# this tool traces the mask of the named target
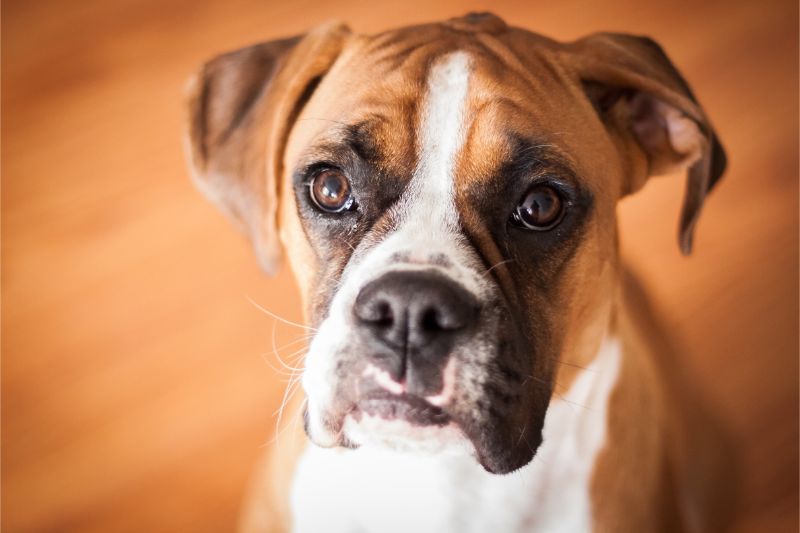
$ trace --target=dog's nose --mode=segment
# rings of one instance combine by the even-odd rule
[[[381,347],[372,354],[397,382],[405,380],[409,389],[419,388],[418,393],[435,393],[441,385],[440,374],[456,338],[460,335],[469,331],[477,320],[479,309],[477,298],[448,277],[435,271],[400,271],[386,274],[366,285],[357,296],[354,309],[359,326]]]

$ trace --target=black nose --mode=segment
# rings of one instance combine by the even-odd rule
[[[440,373],[457,337],[470,331],[477,320],[479,308],[476,298],[448,277],[435,271],[401,271],[386,274],[366,285],[356,299],[354,311],[361,328],[378,348],[371,353],[397,382],[405,380],[411,394],[414,387],[421,389],[417,393],[429,394],[436,393],[441,386]]]

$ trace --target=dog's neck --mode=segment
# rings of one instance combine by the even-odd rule
[[[591,529],[590,485],[594,463],[606,437],[608,399],[617,381],[622,354],[618,340],[608,338],[588,366],[582,369],[565,394],[555,395],[548,409],[544,427],[544,441],[531,463],[512,474],[497,476],[485,472],[470,455],[461,453],[419,454],[367,447],[356,450],[326,449],[310,446],[299,465],[292,498],[297,531],[438,531],[468,532],[495,531],[583,531]]]

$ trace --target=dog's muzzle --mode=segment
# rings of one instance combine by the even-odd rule
[[[316,445],[354,448],[377,446],[410,451],[471,453],[489,473],[507,473],[529,462],[541,440],[541,430],[549,391],[531,378],[537,358],[529,354],[534,351],[531,339],[523,335],[497,290],[482,279],[470,278],[471,272],[447,272],[437,266],[401,263],[353,288],[353,280],[364,277],[363,273],[352,274],[334,298],[327,318],[322,321],[309,350],[303,384],[307,394],[306,430]]]

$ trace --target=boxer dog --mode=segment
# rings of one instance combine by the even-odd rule
[[[661,48],[648,38],[605,32],[564,44],[507,24],[491,14],[473,14],[441,23],[409,27],[373,35],[358,35],[339,23],[321,26],[302,36],[254,45],[211,59],[190,84],[188,136],[191,163],[198,186],[250,236],[263,269],[273,272],[285,253],[298,282],[312,338],[304,360],[302,416],[310,444],[275,451],[263,490],[254,497],[243,529],[307,532],[415,532],[718,531],[722,492],[717,483],[718,453],[688,388],[679,379],[643,301],[618,258],[616,202],[641,188],[651,176],[686,170],[688,176],[679,229],[680,249],[688,255],[703,200],[722,175],[726,158],[708,118]]]

